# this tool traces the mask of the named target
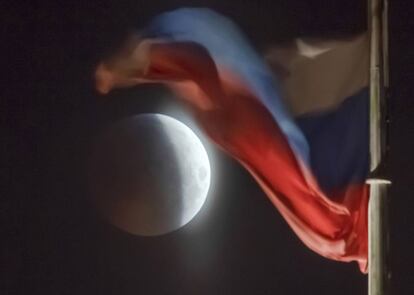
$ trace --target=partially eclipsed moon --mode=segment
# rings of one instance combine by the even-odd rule
[[[165,234],[184,226],[199,212],[205,201],[209,190],[211,174],[209,159],[206,150],[197,135],[188,127],[176,119],[160,114],[142,114],[124,120],[114,125],[110,129],[97,139],[90,161],[89,178],[90,189],[98,207],[105,217],[116,226],[133,234],[149,236]]]

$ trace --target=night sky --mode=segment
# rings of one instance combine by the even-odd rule
[[[228,15],[242,27],[259,51],[268,45],[299,36],[320,36],[325,37],[355,33],[366,29],[365,6],[360,0],[334,1],[277,0],[269,1],[208,1],[125,1],[117,5],[108,0],[40,3],[33,1],[23,6],[8,0],[1,30],[5,65],[2,70],[6,77],[1,88],[1,122],[7,126],[1,138],[0,249],[1,294],[367,294],[367,277],[359,272],[357,265],[330,261],[310,251],[293,233],[248,173],[222,152],[210,146],[215,166],[212,192],[204,208],[193,221],[180,230],[160,237],[146,238],[129,235],[102,221],[88,200],[85,179],[85,165],[93,138],[113,122],[135,114],[150,112],[163,112],[166,106],[180,110],[168,89],[155,85],[116,91],[104,98],[97,95],[93,89],[92,71],[98,60],[111,53],[131,28],[138,29],[159,12],[183,6],[206,6]],[[414,258],[413,192],[414,108],[413,41],[414,11],[405,0],[393,0],[391,4],[390,55],[391,72],[389,145],[390,149],[387,172],[394,183],[390,193],[392,294],[410,294],[414,289],[412,278]]]

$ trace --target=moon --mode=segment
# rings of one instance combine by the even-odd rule
[[[104,217],[112,224],[123,230],[136,235],[149,236],[161,235],[181,228],[194,218],[205,203],[210,185],[211,171],[208,155],[202,143],[195,133],[187,126],[174,118],[160,114],[140,114],[123,120],[114,124],[96,139],[89,162],[88,181],[90,192],[97,207]]]

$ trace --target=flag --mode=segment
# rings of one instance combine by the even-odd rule
[[[205,133],[221,148],[242,164],[251,174],[299,238],[312,250],[327,258],[345,262],[356,261],[364,273],[367,268],[367,213],[369,188],[365,183],[369,165],[368,142],[368,113],[367,67],[366,36],[362,35],[346,40],[331,42],[298,39],[289,45],[269,48],[266,58],[258,54],[233,22],[211,10],[200,8],[182,8],[158,15],[137,37],[136,46],[129,47],[110,61],[103,61],[96,69],[96,88],[102,93],[106,93],[112,89],[150,82],[165,83],[179,95],[192,111]]]

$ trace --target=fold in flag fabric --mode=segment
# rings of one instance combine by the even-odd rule
[[[180,96],[194,114],[204,132],[221,148],[241,163],[251,174],[299,238],[312,250],[327,258],[346,262],[357,261],[362,272],[367,271],[367,214],[369,187],[364,183],[368,173],[369,161],[368,145],[369,105],[367,85],[368,81],[368,42],[364,34],[343,40],[309,40],[297,39],[290,43],[269,48],[265,57],[258,54],[235,25],[228,19],[208,9],[192,8],[183,8],[164,13],[155,18],[138,37],[140,41],[129,57],[129,63],[103,62],[97,67],[96,78],[98,92],[105,93],[116,87],[127,87],[141,83],[154,82],[166,84]],[[130,62],[138,64],[135,69]]]

